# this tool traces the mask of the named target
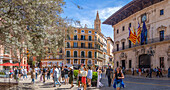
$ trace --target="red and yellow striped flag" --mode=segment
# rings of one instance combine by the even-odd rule
[[[141,29],[140,24],[138,22],[138,26],[137,37],[137,42],[140,43],[140,41]]]
[[[134,44],[136,44],[136,40],[137,38],[135,30],[134,29],[134,33],[132,33],[132,32],[129,27],[129,40]]]

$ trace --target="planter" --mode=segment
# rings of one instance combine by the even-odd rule
[[[92,81],[91,83],[93,87],[96,87],[97,85],[97,81]]]

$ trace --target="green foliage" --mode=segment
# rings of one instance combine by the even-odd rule
[[[8,48],[12,48],[15,55],[18,49],[20,53],[26,53],[21,49],[27,49],[30,51],[29,54],[31,56],[37,56],[41,57],[37,59],[40,59],[48,54],[46,54],[47,50],[43,47],[48,47],[53,55],[53,56],[57,55],[57,49],[60,48],[64,47],[65,30],[68,28],[71,30],[69,27],[72,27],[70,23],[74,23],[66,20],[68,20],[67,18],[63,18],[61,17],[61,13],[63,13],[63,8],[65,4],[64,0],[0,0],[0,6],[1,4],[0,11],[0,45],[8,46]]]
[[[5,75],[5,73],[4,72],[0,72],[0,75]]]
[[[93,72],[92,75],[92,81],[97,81],[98,75],[98,73],[97,72]]]
[[[74,70],[73,73],[74,73],[74,77],[76,77],[77,78],[79,70]]]

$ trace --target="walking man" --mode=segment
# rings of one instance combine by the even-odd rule
[[[53,75],[54,83],[54,87],[56,87],[56,83],[57,81],[57,85],[58,83],[60,88],[61,84],[59,81],[59,75],[60,77],[59,73],[59,69],[57,68],[56,67],[55,65],[53,69],[54,69]]]
[[[108,78],[108,85],[110,88],[111,84],[111,80],[112,82],[111,77],[111,72],[113,72],[113,68],[112,70],[110,65],[109,67],[106,71],[106,74]]]

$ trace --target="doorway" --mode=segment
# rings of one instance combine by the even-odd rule
[[[151,60],[150,56],[146,54],[142,54],[144,55],[140,55],[139,58],[139,68],[150,68]]]

